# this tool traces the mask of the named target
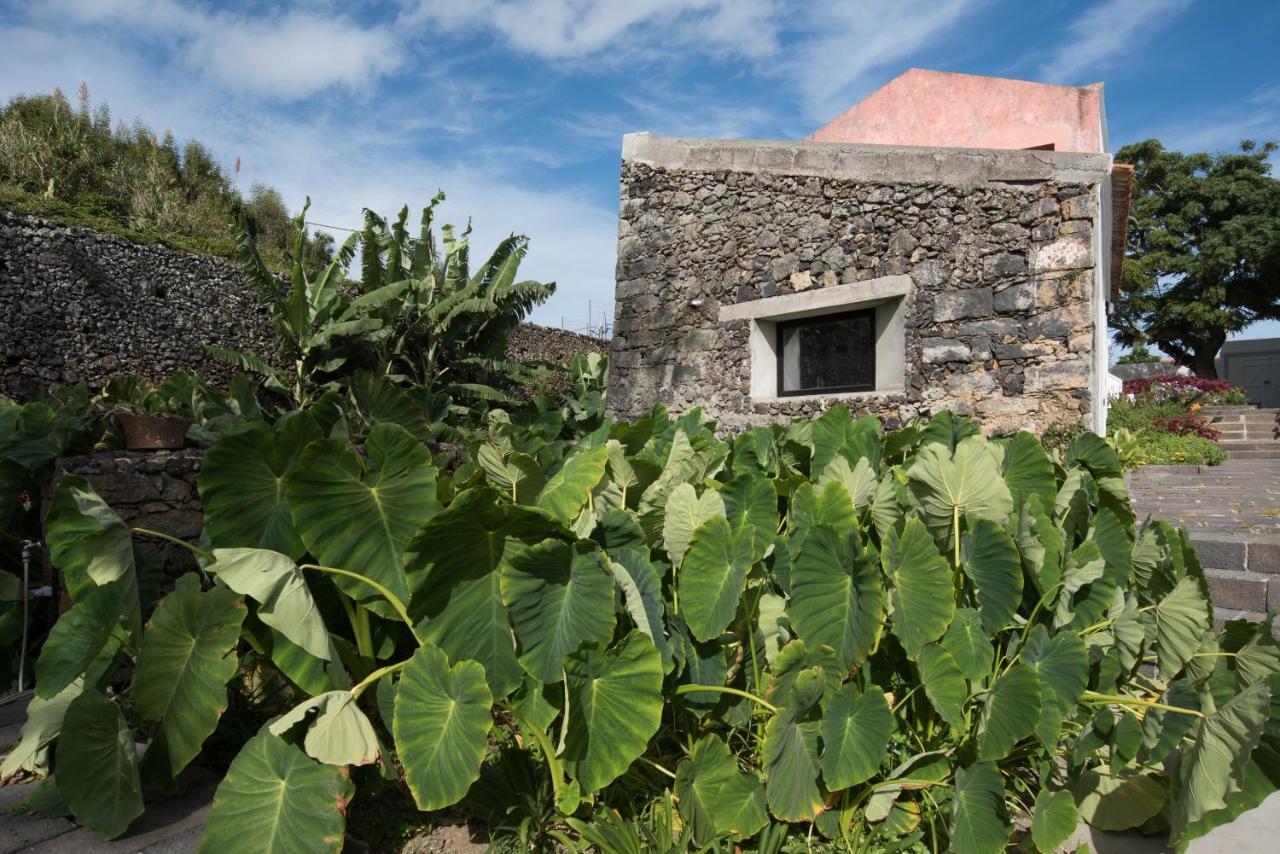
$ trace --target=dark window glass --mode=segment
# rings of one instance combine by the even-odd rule
[[[790,395],[845,391],[873,390],[875,378],[875,313],[873,309],[777,323],[778,379],[778,395]]]

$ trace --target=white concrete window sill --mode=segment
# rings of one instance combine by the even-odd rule
[[[845,401],[863,400],[904,394],[904,387],[888,387],[888,388],[865,391],[845,392],[805,395],[794,395],[752,398],[752,402],[758,404],[805,403],[823,402],[835,404]]]

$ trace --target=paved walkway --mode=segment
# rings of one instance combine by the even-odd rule
[[[1220,618],[1243,616],[1259,620],[1267,610],[1280,611],[1280,459],[1231,459],[1219,466],[1145,466],[1128,476],[1134,507],[1140,521],[1150,516],[1187,528],[1196,546],[1207,575]]]

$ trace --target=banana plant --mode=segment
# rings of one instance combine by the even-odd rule
[[[359,240],[354,233],[343,243],[325,269],[314,275],[304,263],[307,234],[305,218],[310,205],[309,197],[294,222],[295,235],[290,274],[287,284],[268,267],[259,254],[255,240],[243,215],[232,225],[232,234],[247,278],[270,313],[277,333],[278,353],[258,354],[208,346],[209,353],[242,369],[262,376],[266,388],[286,396],[296,409],[311,405],[321,393],[335,388],[334,376],[351,360],[350,346],[353,339],[376,332],[384,322],[369,312],[394,296],[395,289],[367,292],[352,300],[343,292],[347,271]]]
[[[27,728],[4,773],[54,770],[42,797],[108,837],[124,831],[156,790],[197,757],[226,705],[228,686],[279,682],[269,721],[238,752],[216,793],[203,850],[339,850],[360,766],[401,777],[419,810],[461,809],[500,828],[539,822],[536,843],[605,850],[746,848],[779,852],[790,837],[825,837],[852,849],[1002,852],[1011,843],[1054,852],[1082,821],[1102,830],[1163,829],[1177,848],[1262,802],[1280,781],[1280,654],[1267,625],[1232,621],[1217,635],[1206,580],[1186,534],[1158,521],[1136,525],[1116,455],[1099,436],[1083,434],[1056,463],[1030,433],[993,441],[949,413],[885,436],[879,423],[836,407],[815,420],[758,428],[724,442],[696,410],[673,420],[661,408],[633,423],[607,423],[571,443],[497,419],[469,445],[469,460],[446,474],[419,439],[398,423],[375,423],[360,450],[324,432],[306,412],[221,437],[209,451],[199,484],[207,520],[200,578],[186,575],[152,612],[138,597],[130,534],[82,482],[63,483],[50,514],[50,547],[75,601],[42,650]],[[246,840],[246,818],[265,832]],[[150,743],[140,762],[131,745]]]
[[[407,205],[393,222],[368,209],[364,211],[365,227],[360,234],[362,291],[369,293],[391,288],[396,296],[380,304],[374,315],[382,321],[381,331],[368,337],[376,374],[405,377],[433,391],[442,391],[457,399],[510,402],[513,398],[495,386],[494,377],[520,375],[524,367],[504,360],[507,332],[554,292],[555,284],[515,279],[528,248],[528,238],[516,234],[505,238],[473,273],[470,268],[470,224],[459,234],[451,224],[441,226],[439,242],[432,232],[435,209],[446,197],[439,192],[422,211],[417,236],[409,234]]]

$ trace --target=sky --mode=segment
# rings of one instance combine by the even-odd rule
[[[414,215],[438,189],[447,192],[444,220],[474,224],[473,259],[513,231],[531,238],[523,276],[557,282],[557,294],[534,314],[535,321],[579,330],[612,317],[621,137],[626,133],[768,139],[801,139],[910,66],[1077,85],[1103,81],[1111,147],[1153,137],[1178,150],[1230,150],[1243,138],[1280,140],[1280,4],[1270,0],[545,0],[407,0],[379,3],[309,1],[182,4],[174,0],[0,0],[0,98],[88,86],[94,103],[107,101],[114,116],[203,141],[228,168],[239,158],[238,186],[260,181],[277,187],[295,210],[310,195],[310,221],[355,228],[365,206],[389,215],[407,203]],[[1280,336],[1280,323],[1257,324],[1242,337]]]

